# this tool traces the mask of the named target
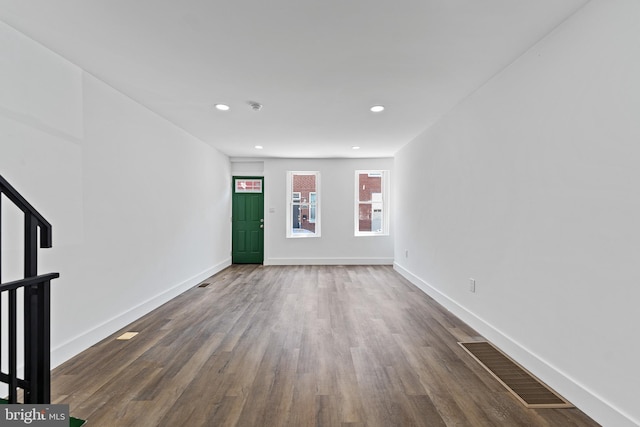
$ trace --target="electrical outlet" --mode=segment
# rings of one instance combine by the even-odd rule
[[[407,248],[405,251],[405,258],[408,258],[409,256],[409,251]]]
[[[473,293],[475,293],[476,287],[475,279],[471,278],[469,280],[469,291]]]

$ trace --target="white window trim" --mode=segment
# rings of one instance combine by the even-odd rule
[[[286,208],[286,238],[313,238],[321,236],[321,206],[320,171],[287,171]],[[293,233],[293,221],[292,214],[294,202],[293,201],[293,175],[315,175],[316,185],[315,191],[316,195],[316,204],[315,233]],[[300,201],[295,203],[301,205],[309,205],[309,201],[304,202]]]
[[[390,233],[390,202],[390,170],[355,170],[354,187],[354,236],[358,237],[375,236],[388,236]],[[381,185],[382,193],[383,216],[382,229],[381,231],[359,231],[359,205],[362,203],[374,204],[370,201],[360,202],[359,197],[359,189],[360,191],[359,178],[359,174],[374,174],[382,173],[382,181]]]

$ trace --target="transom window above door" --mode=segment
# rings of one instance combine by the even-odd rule
[[[262,185],[262,179],[235,179],[235,193],[262,193],[263,190]]]

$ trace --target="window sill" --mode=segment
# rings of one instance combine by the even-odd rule
[[[308,231],[303,231],[299,232],[296,232],[290,233],[286,235],[286,238],[291,238],[295,239],[302,238],[311,238],[320,237],[320,235],[321,234]]]

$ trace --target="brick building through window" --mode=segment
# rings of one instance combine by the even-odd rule
[[[382,231],[383,227],[382,173],[358,173],[358,189],[359,195],[358,202],[358,221],[359,219],[358,230],[361,232],[377,232]]]
[[[316,174],[294,174],[292,178],[292,224],[294,230],[307,230],[313,233],[316,231],[316,211],[317,195]]]

